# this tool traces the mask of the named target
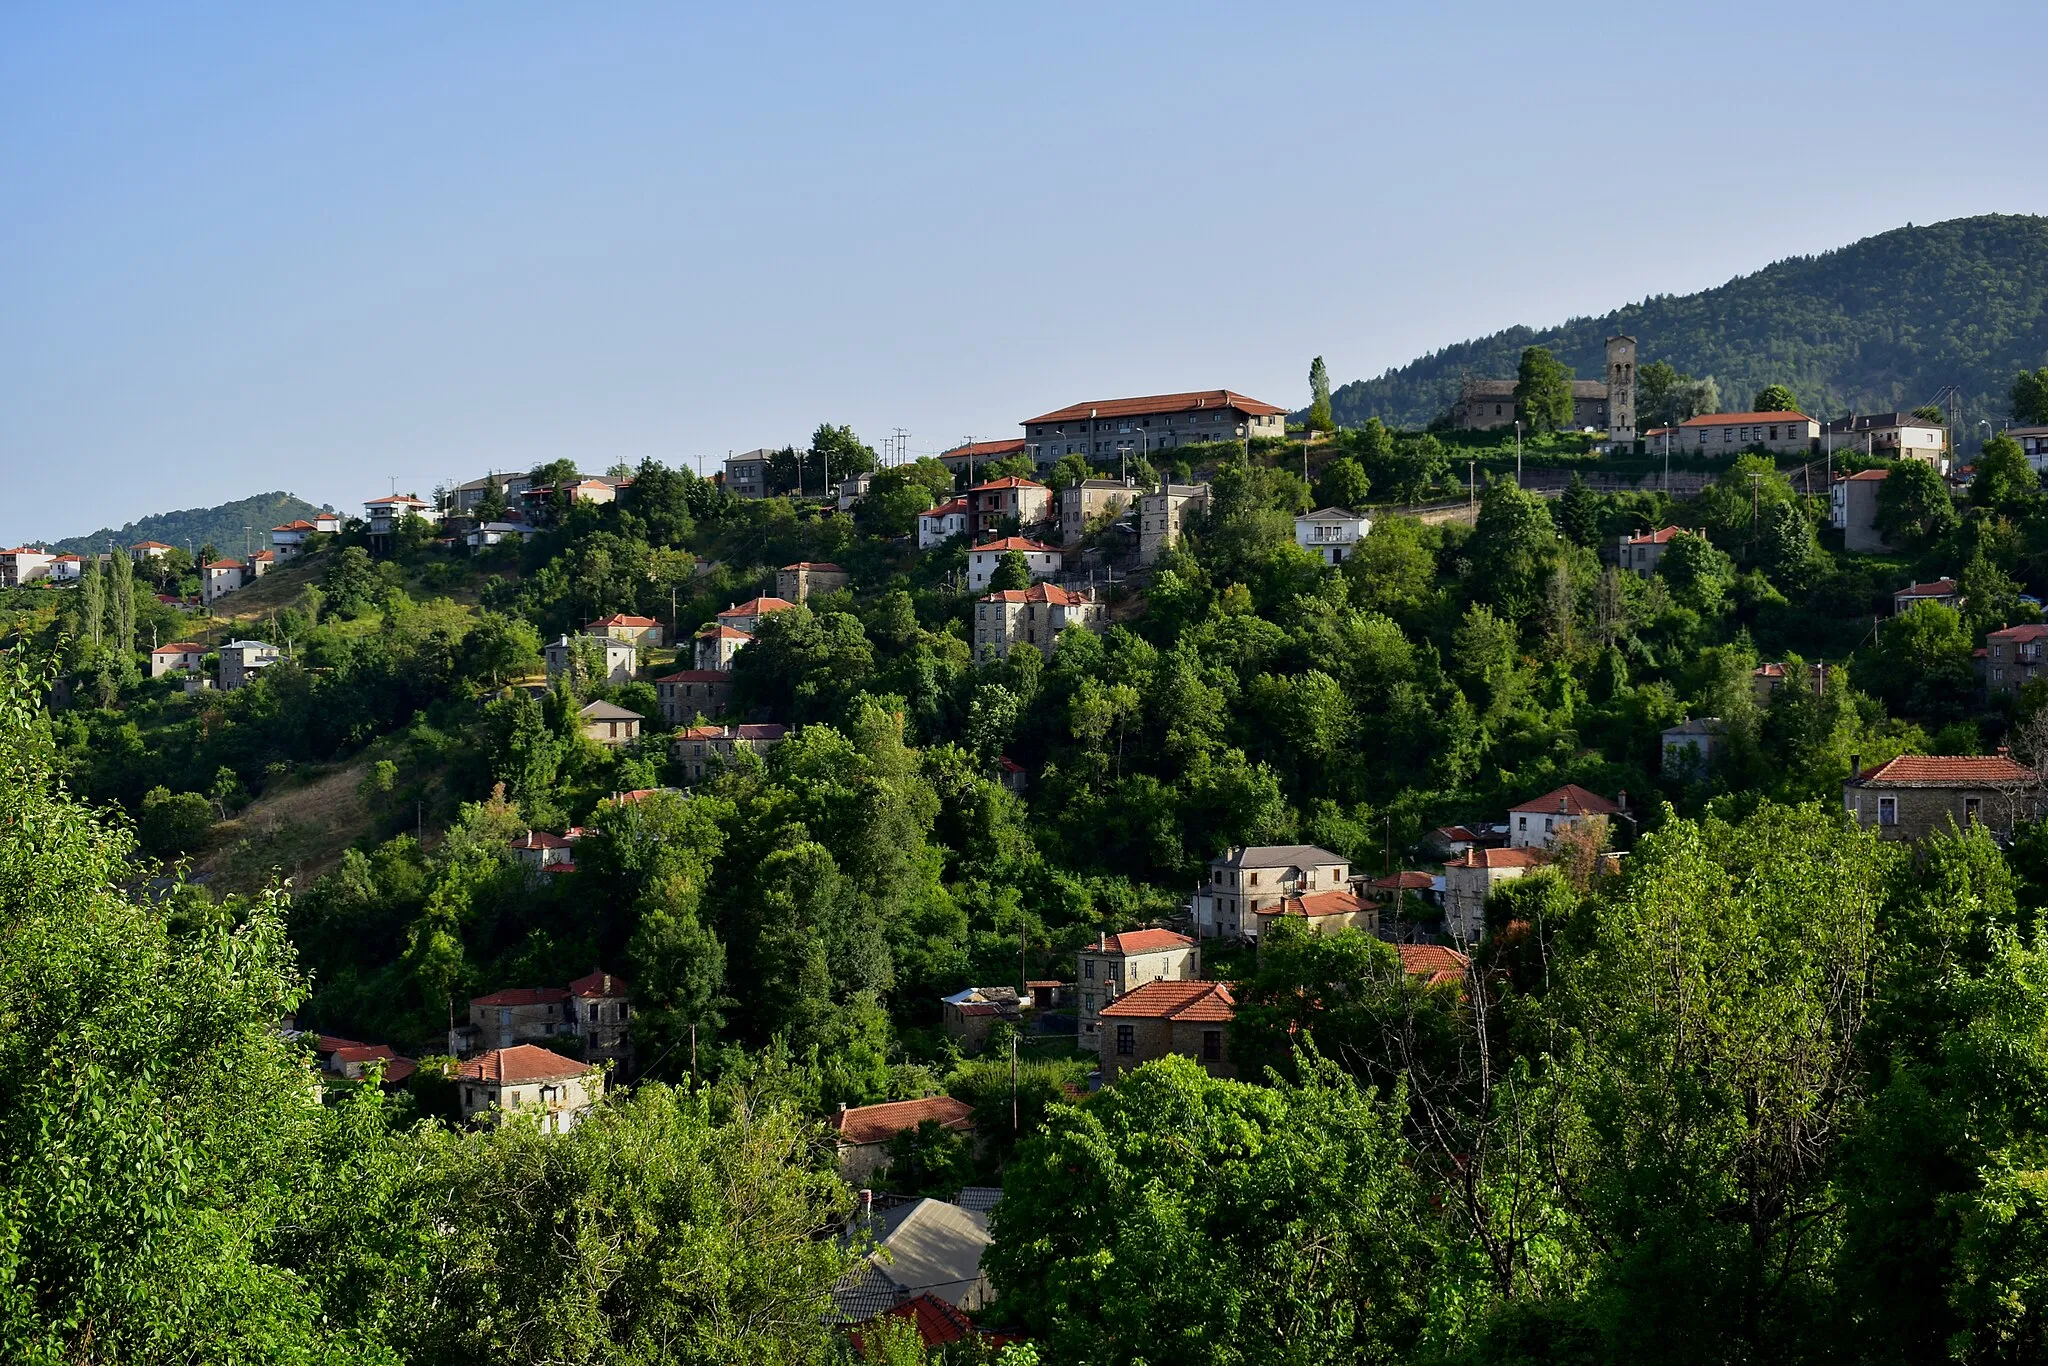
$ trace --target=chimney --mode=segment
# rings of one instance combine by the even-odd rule
[[[2010,758],[2010,749],[2008,745],[2001,744],[1996,747],[1995,753],[1997,757],[2004,758]]]
[[[849,1107],[846,1102],[840,1102],[838,1106],[838,1113],[843,1116],[848,1111]],[[864,1194],[868,1194],[866,1191]]]
[[[1106,933],[1098,930],[1098,951],[1106,951]]]
[[[1852,754],[1851,759],[1851,772],[1850,777],[1852,781],[1860,779],[1861,771],[1860,754]]]
[[[1618,791],[1616,802],[1619,812],[1625,816],[1628,812],[1628,795],[1625,789]]]

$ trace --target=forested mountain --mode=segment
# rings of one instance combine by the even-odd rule
[[[1967,420],[2003,418],[2014,373],[2048,364],[2048,217],[1988,215],[1887,232],[1817,256],[1790,258],[1698,294],[1656,296],[1598,317],[1578,318],[1547,328],[1517,327],[1445,348],[1378,377],[1346,384],[1333,393],[1333,414],[1342,425],[1357,425],[1374,415],[1391,424],[1413,426],[1429,422],[1454,401],[1461,376],[1512,377],[1524,346],[1546,345],[1582,378],[1604,377],[1603,340],[1614,333],[1634,334],[1643,361],[1666,361],[1684,373],[1715,376],[1730,408],[1771,382],[1789,385],[1809,414],[1906,409],[1929,402],[1948,383],[1961,387]]]
[[[290,493],[275,491],[208,508],[186,509],[148,516],[116,529],[103,528],[89,534],[47,543],[49,548],[64,553],[80,554],[105,549],[108,545],[129,546],[148,539],[194,550],[210,542],[224,554],[243,554],[245,527],[252,544],[266,548],[271,527],[315,514],[322,509]]]

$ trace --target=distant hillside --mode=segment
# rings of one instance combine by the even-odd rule
[[[1991,215],[1894,230],[1818,256],[1791,258],[1699,294],[1654,297],[1597,318],[1580,318],[1542,330],[1520,327],[1446,348],[1372,380],[1350,382],[1333,393],[1333,412],[1340,425],[1356,425],[1372,415],[1406,427],[1424,424],[1453,403],[1461,376],[1512,378],[1521,349],[1532,344],[1548,346],[1583,379],[1604,378],[1603,340],[1616,332],[1636,335],[1641,362],[1664,360],[1683,372],[1716,377],[1725,408],[1740,409],[1766,383],[1788,384],[1811,415],[1906,409],[1928,402],[1948,383],[1961,387],[1967,421],[2004,418],[2015,372],[2048,364],[2048,217]]]
[[[244,553],[244,528],[254,528],[248,535],[254,548],[268,548],[267,532],[273,527],[323,510],[289,493],[277,491],[210,508],[187,509],[144,517],[117,530],[104,528],[90,534],[46,543],[59,552],[81,554],[106,548],[109,543],[127,547],[146,539],[195,550],[210,541],[225,555],[239,556]]]

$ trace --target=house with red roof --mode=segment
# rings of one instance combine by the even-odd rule
[[[1901,615],[1923,602],[1933,602],[1952,609],[1958,609],[1962,603],[1956,579],[1944,577],[1927,583],[1914,583],[1893,593],[1894,615]]]
[[[806,602],[813,593],[826,594],[847,588],[850,583],[850,573],[834,562],[800,562],[780,567],[777,572],[776,597],[798,603]]]
[[[695,638],[695,662],[698,672],[724,672],[730,670],[734,654],[752,642],[752,634],[720,622],[714,622],[706,625],[697,632]]]
[[[1346,858],[1313,845],[1233,847],[1210,862],[1208,878],[1193,896],[1193,917],[1198,937],[1240,937],[1256,941],[1259,930],[1258,912],[1286,898],[1350,886],[1350,867]]]
[[[2044,642],[2048,642],[2048,624],[2035,623],[2001,629],[1988,633],[1982,663],[1985,685],[1992,693],[2013,694],[2044,671]]]
[[[365,503],[365,518],[369,535],[373,537],[386,537],[392,534],[409,518],[415,518],[430,524],[439,523],[441,513],[435,504],[411,494],[393,495],[369,500]]]
[[[308,538],[317,533],[313,522],[303,519],[297,519],[272,528],[270,534],[272,549],[280,560],[300,554]]]
[[[563,987],[512,987],[470,999],[467,1021],[449,1032],[449,1052],[459,1058],[481,1051],[543,1041],[568,1050],[588,1061],[625,1056],[629,1045],[628,1027],[632,1014],[627,980],[599,969]]]
[[[1101,1009],[1129,991],[1152,981],[1195,981],[1201,977],[1200,945],[1193,939],[1166,929],[1141,929],[1112,934],[1099,934],[1097,946],[1083,948],[1077,953],[1078,1043],[1084,1049],[1091,1047],[1097,1035]]]
[[[691,782],[700,781],[732,761],[742,749],[762,756],[788,738],[790,727],[779,723],[744,723],[736,724],[691,726],[676,732],[670,742],[670,755],[682,768],[684,777]]]
[[[828,1123],[834,1134],[839,1172],[850,1185],[863,1185],[888,1165],[887,1143],[898,1134],[915,1129],[928,1120],[949,1131],[971,1135],[974,1128],[972,1107],[961,1101],[944,1095],[855,1107],[842,1105]]]
[[[1024,420],[1026,449],[1040,467],[1050,466],[1071,453],[1099,461],[1113,459],[1123,450],[1134,460],[1187,446],[1285,436],[1285,409],[1227,389],[1220,389],[1081,402]]]
[[[1663,554],[1676,536],[1688,534],[1679,528],[1667,526],[1649,532],[1622,535],[1617,542],[1617,567],[1647,579],[1654,574]]]
[[[1020,529],[1037,525],[1051,519],[1052,493],[1048,486],[1017,476],[1006,476],[975,485],[966,491],[965,497],[968,504],[968,531],[971,536],[984,539],[999,533],[1007,519]]]
[[[1026,444],[1023,437],[1005,440],[979,441],[965,442],[941,453],[937,458],[957,477],[965,474],[971,483],[976,470],[985,468],[992,462],[1006,460],[1025,453]]]
[[[730,670],[694,668],[677,671],[657,678],[655,686],[664,721],[672,728],[689,727],[700,718],[715,718],[723,715],[731,702],[732,678]]]
[[[517,1117],[534,1116],[543,1132],[564,1133],[600,1101],[604,1088],[604,1076],[600,1067],[530,1044],[492,1049],[459,1064],[455,1078],[463,1120],[493,1124]]]
[[[1466,954],[1445,946],[1430,944],[1404,944],[1395,945],[1404,974],[1428,987],[1462,986],[1470,969],[1470,960]]]
[[[584,635],[629,643],[639,647],[659,647],[664,643],[661,625],[655,619],[630,614],[614,613],[586,624],[581,630]]]
[[[509,846],[516,860],[537,871],[564,870],[573,871],[573,852],[571,842],[563,836],[529,829],[521,836],[511,841]]]
[[[1880,467],[1835,477],[1831,490],[1830,524],[1843,533],[1844,549],[1854,553],[1881,553],[1894,548],[1879,530],[1877,520],[1879,499],[1884,482],[1891,471]]]
[[[978,1049],[986,1040],[996,1023],[1000,1021],[1021,1025],[1023,1008],[1031,1004],[1030,998],[1014,987],[1004,986],[985,987],[971,986],[940,998],[941,1026],[945,1033],[971,1049]]]
[[[1097,632],[1104,627],[1104,607],[1091,590],[1070,590],[1053,583],[1039,582],[1024,590],[1000,590],[983,595],[975,605],[974,648],[977,658],[1007,657],[1011,650],[1021,645],[1031,646],[1050,659],[1061,635],[1069,626]]]
[[[954,537],[966,535],[968,529],[969,507],[966,497],[955,497],[918,514],[917,548],[922,550],[945,544]]]
[[[145,540],[130,547],[131,557],[139,561],[159,558],[175,548],[168,544],[152,540]]]
[[[2040,819],[2044,806],[2043,775],[2002,753],[1988,756],[1900,756],[1864,771],[1857,757],[1843,789],[1845,809],[1853,821],[1889,840],[1917,841],[1951,826],[1965,831],[1974,823],[1995,832],[2010,832],[2016,824]]]
[[[1333,934],[1348,928],[1357,928],[1376,935],[1380,930],[1381,908],[1379,902],[1365,899],[1348,888],[1330,888],[1325,890],[1282,897],[1254,912],[1257,928],[1256,938],[1262,938],[1275,922],[1282,919],[1292,920],[1316,934]]]
[[[743,632],[750,637],[758,632],[761,619],[774,613],[793,609],[797,604],[782,597],[769,595],[754,598],[742,603],[735,604],[718,613],[716,619],[718,625]]]
[[[45,549],[22,546],[0,551],[0,587],[10,588],[23,586],[38,579],[48,578],[55,556]]]
[[[1235,1068],[1229,1057],[1227,1031],[1234,1014],[1234,999],[1227,985],[1216,981],[1152,981],[1118,997],[1101,1009],[1097,1045],[1102,1084],[1112,1085],[1122,1074],[1156,1058],[1177,1054],[1195,1059],[1214,1077],[1235,1077]]]
[[[1821,434],[1821,423],[1798,411],[1750,412],[1700,414],[1679,424],[1674,447],[1685,454],[1732,457],[1745,451],[1760,450],[1782,455],[1807,455],[1815,450]]]
[[[1054,576],[1061,571],[1064,561],[1063,553],[1057,548],[1022,536],[1006,536],[985,541],[971,547],[968,557],[967,586],[970,593],[979,593],[987,590],[997,570],[1010,553],[1022,555],[1033,582]]]
[[[81,557],[75,554],[62,554],[54,557],[49,565],[48,578],[52,583],[75,583],[82,577],[83,561]]]
[[[1622,805],[1574,784],[1567,784],[1509,809],[1509,848],[1545,848],[1560,833],[1593,816],[1610,820],[1622,812]]]
[[[229,593],[239,589],[254,578],[253,572],[240,561],[212,561],[200,567],[201,601],[209,606]]]
[[[174,672],[197,672],[202,667],[206,652],[204,646],[195,642],[170,642],[153,648],[150,654],[150,677],[155,678]]]
[[[1548,864],[1549,855],[1546,849],[1527,847],[1474,847],[1444,866],[1444,915],[1446,932],[1458,943],[1477,944],[1485,934],[1484,907],[1488,897],[1501,882],[1516,879]]]

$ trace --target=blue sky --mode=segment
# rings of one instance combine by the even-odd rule
[[[902,426],[914,452],[1013,433],[1023,416],[1090,397],[1225,385],[1293,406],[1318,352],[1341,383],[1499,326],[1597,313],[1649,293],[1680,292],[1899,225],[1991,211],[2048,213],[2048,129],[2027,57],[2048,27],[2037,4],[1886,5],[986,6],[65,5],[17,0],[0,14],[0,545],[281,488],[351,509],[364,498],[568,455],[590,470],[651,455],[676,465],[803,438],[819,421],[849,422],[870,441]]]

